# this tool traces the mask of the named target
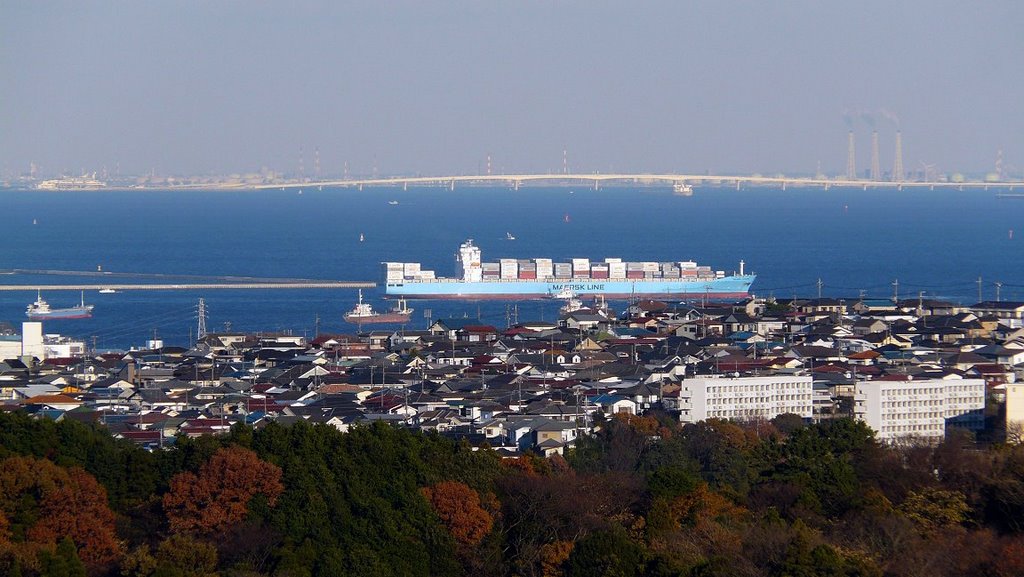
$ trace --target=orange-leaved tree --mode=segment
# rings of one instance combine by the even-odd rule
[[[272,507],[284,488],[281,482],[282,470],[277,466],[262,460],[253,451],[236,446],[217,450],[207,463],[202,465],[198,473],[182,472],[170,480],[170,490],[163,496],[163,506],[172,530],[178,532],[208,533],[221,531],[245,519],[250,501],[261,494]]]
[[[33,555],[41,547],[52,550],[63,538],[70,537],[77,549],[78,556],[87,567],[93,570],[103,568],[121,556],[122,548],[115,531],[115,516],[108,504],[106,491],[92,475],[77,467],[66,469],[44,459],[17,456],[4,459],[0,464],[0,507],[9,527],[12,519],[18,519],[17,536],[12,544],[24,554]],[[4,531],[6,537],[13,527]]]
[[[432,486],[421,488],[422,492],[442,522],[456,541],[463,545],[477,545],[490,531],[493,524],[493,516],[481,506],[481,501],[478,493],[467,485],[454,481],[443,481]]]

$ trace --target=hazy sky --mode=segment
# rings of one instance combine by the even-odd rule
[[[313,173],[313,151],[318,147],[323,174],[340,174],[346,161],[354,174],[445,174],[483,171],[489,153],[495,172],[561,171],[563,147],[572,171],[785,172],[845,172],[847,126],[857,131],[859,169],[868,167],[870,125],[880,130],[882,169],[892,168],[895,124],[902,128],[905,168],[917,169],[923,161],[945,171],[990,171],[1001,148],[1005,167],[1024,168],[1024,1],[890,1],[666,1],[662,2],[532,1],[177,1],[1,0],[0,5],[0,173],[25,172],[32,160],[46,173],[101,170],[169,174],[250,172],[264,168],[295,173],[302,149],[307,176]]]

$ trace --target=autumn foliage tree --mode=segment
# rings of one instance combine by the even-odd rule
[[[170,479],[170,490],[163,496],[163,506],[172,530],[176,532],[188,532],[202,534],[222,531],[245,519],[250,502],[257,496],[262,496],[269,506],[273,506],[284,488],[281,482],[282,470],[277,466],[262,460],[251,450],[235,446],[217,450],[207,463],[202,465],[198,473],[183,472]]]
[[[108,506],[106,491],[92,475],[77,467],[66,469],[47,460],[30,457],[10,457],[0,462],[0,507],[7,526],[5,532],[18,557],[29,566],[35,565],[35,556],[40,553],[52,554],[63,540],[69,538],[77,550],[77,556],[91,572],[100,570],[119,558],[122,552],[115,530],[115,515]]]
[[[460,544],[470,546],[478,544],[491,530],[493,523],[493,516],[481,506],[479,494],[467,485],[454,481],[443,481],[432,486],[424,487],[421,491],[453,538]]]

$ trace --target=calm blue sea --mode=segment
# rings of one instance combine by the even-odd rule
[[[457,244],[473,237],[488,261],[504,257],[525,258],[620,257],[627,260],[693,260],[732,272],[745,259],[746,270],[758,273],[754,294],[779,297],[816,296],[820,277],[823,296],[856,297],[862,289],[868,297],[890,297],[897,278],[901,297],[919,294],[967,303],[977,301],[979,276],[984,299],[995,299],[998,281],[1002,300],[1024,300],[1024,199],[997,198],[995,191],[937,191],[697,188],[693,197],[674,196],[668,189],[528,189],[334,189],[294,191],[94,192],[60,193],[1,191],[5,217],[0,243],[0,269],[48,269],[121,272],[381,281],[381,261],[416,261],[444,276],[452,275]],[[197,299],[206,299],[209,330],[286,331],[313,336],[319,315],[321,332],[354,332],[340,317],[356,300],[355,290],[215,290],[207,291],[135,291],[109,295],[85,294],[86,301],[97,305],[92,319],[47,322],[45,331],[96,339],[99,349],[141,345],[155,333],[169,344],[187,345],[195,331]],[[479,316],[484,322],[505,326],[506,303],[414,302],[414,329],[427,326],[426,309],[433,318]],[[19,324],[34,292],[0,292],[0,319]],[[100,278],[0,276],[1,284],[101,282]],[[519,303],[519,319],[551,319],[558,313],[555,303]],[[54,307],[77,303],[78,293],[56,292],[43,295]],[[365,294],[379,309],[388,307],[376,290]]]

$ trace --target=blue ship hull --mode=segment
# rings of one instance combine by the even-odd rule
[[[756,275],[735,275],[712,280],[652,279],[559,279],[537,280],[503,280],[476,282],[469,282],[457,279],[415,280],[394,281],[386,283],[386,295],[410,299],[495,300],[524,300],[552,298],[561,291],[568,289],[580,296],[601,296],[612,299],[646,298],[659,299],[733,299],[747,297]]]

